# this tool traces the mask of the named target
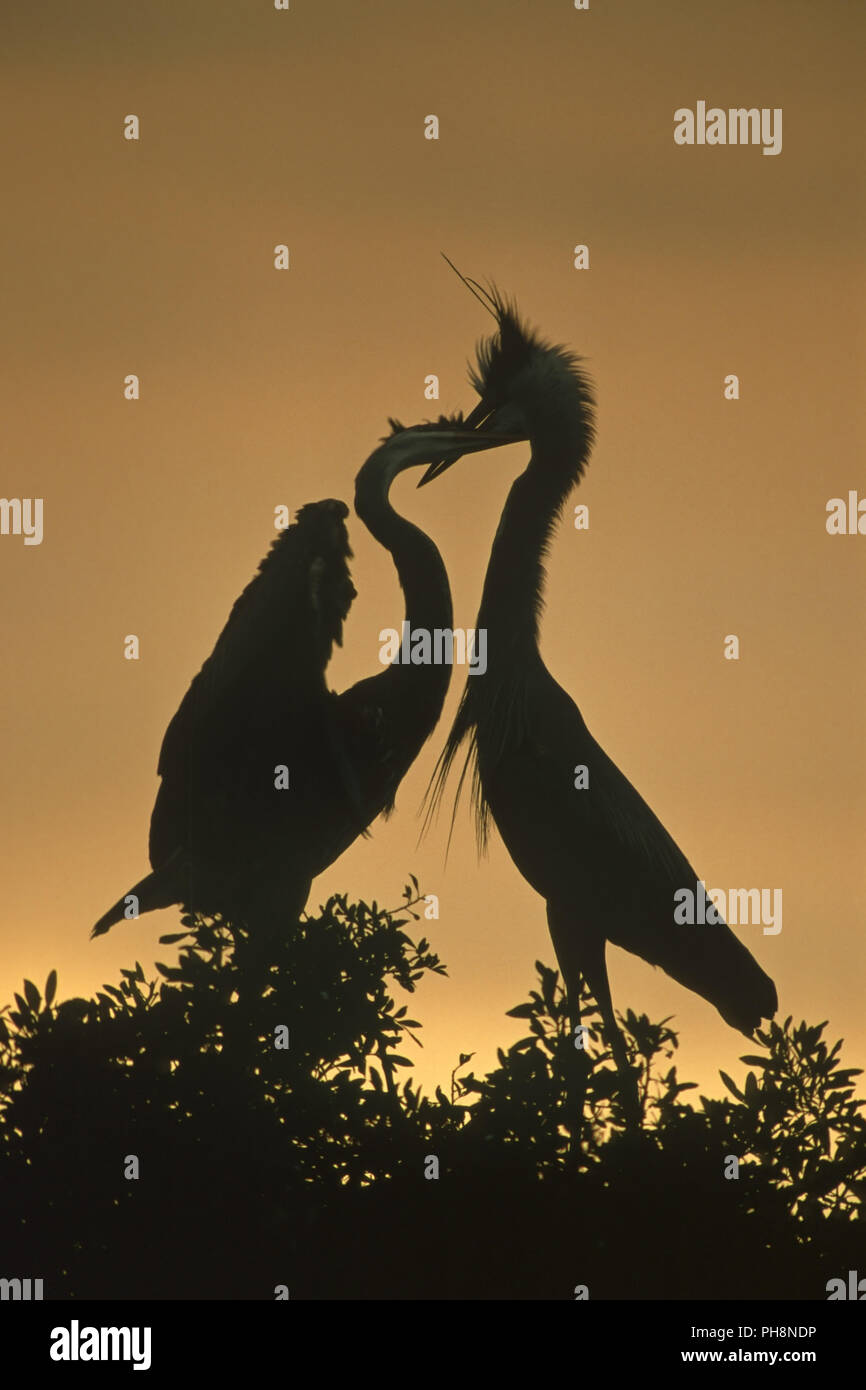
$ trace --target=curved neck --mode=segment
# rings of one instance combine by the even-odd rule
[[[452,599],[447,573],[437,546],[423,531],[400,515],[391,507],[386,486],[370,495],[356,497],[356,512],[376,540],[391,553],[405,600],[405,620],[414,628],[424,628],[431,631],[437,628],[451,628],[453,621]],[[407,666],[393,669],[417,674],[419,667]]]

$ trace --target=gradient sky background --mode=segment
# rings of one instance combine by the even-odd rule
[[[545,3],[292,0],[291,11],[211,0],[125,5],[90,2],[22,7],[6,18],[0,96],[7,139],[3,225],[4,496],[44,497],[44,544],[0,536],[3,617],[2,960],[0,998],[59,967],[59,997],[89,992],[135,960],[172,959],[156,938],[177,926],[177,912],[148,916],[90,944],[91,923],[144,872],[159,745],[166,725],[273,537],[273,508],[335,495],[351,501],[354,475],[395,413],[408,422],[473,403],[464,363],[490,322],[439,259],[443,248],[469,275],[493,277],[544,334],[585,354],[598,391],[600,439],[576,500],[590,505],[590,531],[561,526],[551,556],[542,652],[600,742],[642,793],[711,887],[783,888],[785,925],[777,937],[747,925],[739,933],[778,984],[782,1015],[829,1020],[850,1065],[866,1064],[863,945],[866,661],[863,596],[866,538],[826,535],[826,501],[866,485],[863,464],[862,57],[866,12],[844,0],[711,3]],[[417,1075],[427,1088],[445,1081],[461,1050],[483,1067],[525,1028],[502,1013],[527,995],[537,957],[554,964],[542,902],[521,879],[498,840],[480,864],[464,807],[446,866],[447,819],[417,848],[419,803],[463,684],[458,668],[441,725],[400,790],[397,813],[315,882],[311,908],[336,889],[397,905],[409,871],[440,898],[441,920],[423,925],[450,972],[425,986],[410,1010],[425,1023]],[[472,626],[499,511],[528,450],[517,446],[467,461],[420,494],[411,474],[394,488],[394,503],[438,541],[450,573],[458,626]],[[746,1043],[704,1002],[635,958],[609,949],[614,1004],[674,1018],[681,1033],[680,1074],[719,1095],[718,1067],[735,1072]],[[377,669],[378,632],[404,615],[392,563],[352,517],[356,602],[329,677],[337,689]],[[771,159],[755,147],[679,148],[673,142],[673,111],[697,103],[783,108],[783,153]],[[143,399],[124,401],[123,376],[139,373]],[[287,242],[291,271],[272,269],[273,245]],[[121,138],[128,112],[141,117],[141,142]],[[740,662],[722,659],[725,634],[740,635]],[[572,269],[572,246],[586,242],[592,269]],[[124,634],[139,634],[141,660],[123,660]],[[440,375],[441,402],[423,400],[426,374]],[[740,375],[741,400],[722,399],[726,373]],[[441,121],[439,142],[423,139],[428,113]]]

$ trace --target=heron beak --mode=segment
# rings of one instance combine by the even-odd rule
[[[436,458],[430,465],[418,484],[419,488],[433,480],[449,468],[465,454],[481,451],[521,441],[521,436],[504,434],[484,433],[482,428],[493,415],[492,409],[482,400],[465,420],[466,431],[454,431],[450,437],[455,444],[462,441],[460,449],[450,450]]]
[[[465,429],[452,429],[454,430],[432,432],[424,438],[436,456],[417,486],[421,487],[466,454],[488,450],[519,441],[519,436],[502,434],[484,433],[479,430]]]
[[[466,454],[484,451],[521,441],[521,436],[515,435],[484,433],[477,431],[464,433],[455,430],[446,437],[453,446],[447,453],[440,453],[430,465],[417,485],[420,488],[440,475]]]

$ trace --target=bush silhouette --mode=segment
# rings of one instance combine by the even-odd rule
[[[645,1126],[638,1137],[626,1133],[617,1076],[593,999],[583,998],[590,1061],[582,1142],[575,1143],[573,1084],[576,1053],[557,973],[538,962],[538,987],[510,1014],[527,1021],[528,1035],[498,1055],[498,1067],[479,1078],[461,1053],[449,1087],[426,1097],[406,1078],[420,1025],[397,999],[443,966],[427,941],[406,934],[421,898],[414,878],[396,913],[338,895],[266,946],[230,922],[189,916],[162,942],[181,945],[177,966],[160,965],[161,982],[147,981],[139,964],[89,999],[56,1000],[55,971],[41,993],[30,980],[0,1018],[0,1225],[5,1276],[44,1278],[46,1298],[271,1298],[280,1284],[295,1298],[572,1298],[585,1285],[591,1298],[826,1298],[826,1281],[856,1267],[860,1205],[866,1186],[866,1128],[853,1092],[854,1071],[823,1040],[824,1025],[773,1024],[755,1039],[764,1052],[740,1058],[750,1068],[741,1084],[722,1072],[730,1099],[684,1099],[696,1087],[677,1078],[675,1030],[628,1011],[622,1020],[630,1063],[636,1069]]]

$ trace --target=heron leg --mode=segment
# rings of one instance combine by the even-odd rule
[[[581,1034],[581,990],[582,974],[575,946],[576,937],[570,917],[553,903],[547,902],[548,923],[558,963],[562,974],[567,996],[570,1022],[572,1027],[573,1049],[568,1049],[566,1074],[567,1100],[573,1149],[579,1148],[583,1131],[585,1098],[591,1065],[584,1043],[585,1034]]]
[[[622,1099],[627,1131],[639,1131],[641,1127],[641,1111],[636,1079],[630,1066],[623,1036],[614,1015],[605,957],[605,939],[599,936],[588,945],[584,960],[584,975],[598,1005],[617,1069],[620,1077]]]
[[[310,879],[291,879],[286,883],[263,871],[255,889],[244,894],[245,903],[239,913],[246,926],[246,932],[236,951],[235,959],[241,973],[244,992],[251,997],[261,996],[268,987],[272,968],[279,958],[281,941],[297,924],[304,909],[312,886]]]
[[[548,922],[557,957],[566,985],[572,1022],[575,1028],[580,1026],[580,994],[582,979],[586,981],[599,1007],[603,1024],[620,1078],[622,1098],[627,1130],[640,1130],[641,1114],[636,1081],[631,1070],[623,1037],[614,1015],[605,959],[605,937],[597,932],[586,932],[579,929],[569,908],[548,903]],[[583,1090],[580,1101],[582,1114],[586,1087],[590,1066],[584,1053]]]

